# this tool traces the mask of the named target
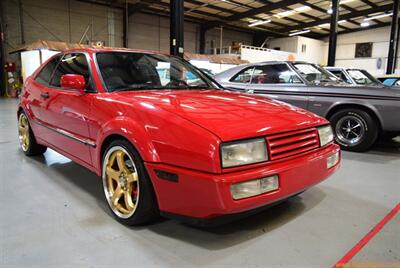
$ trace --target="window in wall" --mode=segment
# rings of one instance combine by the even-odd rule
[[[277,84],[281,83],[288,84],[297,84],[302,83],[300,79],[295,72],[291,71],[286,64],[268,64],[270,65],[259,66],[255,67],[251,80],[251,84]]]
[[[355,52],[355,57],[358,58],[366,57],[370,57],[372,56],[372,52],[373,44],[372,42],[368,42],[366,43],[356,43]]]

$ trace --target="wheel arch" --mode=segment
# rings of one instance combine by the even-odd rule
[[[101,174],[102,156],[103,158],[104,151],[111,142],[116,139],[122,139],[128,141],[141,157],[143,161],[157,162],[159,158],[153,144],[152,140],[146,130],[139,124],[130,118],[124,117],[116,117],[102,125],[99,132],[97,133],[96,146],[92,154],[93,165],[99,176]]]
[[[379,117],[376,111],[372,108],[366,105],[361,104],[349,103],[340,103],[342,104],[337,104],[331,107],[325,116],[328,120],[337,112],[344,109],[349,109],[354,108],[362,110],[366,112],[371,115],[378,124],[378,129],[380,134],[381,133],[383,128],[382,124],[382,120]]]

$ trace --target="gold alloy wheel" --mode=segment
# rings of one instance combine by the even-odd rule
[[[139,180],[136,167],[129,153],[121,146],[113,146],[107,153],[104,159],[102,176],[103,180],[103,185],[106,198],[113,212],[119,217],[125,219],[131,217],[134,213],[138,203],[139,197]]]
[[[25,152],[29,149],[30,141],[29,142],[30,137],[29,130],[29,125],[28,120],[25,114],[23,113],[21,113],[19,117],[18,123],[18,127],[19,139],[22,150]]]

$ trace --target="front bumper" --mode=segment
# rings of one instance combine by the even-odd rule
[[[340,165],[340,161],[333,167],[328,170],[326,158],[339,151],[339,145],[331,144],[325,147],[294,157],[268,163],[259,167],[233,172],[218,174],[205,173],[157,163],[145,163],[146,167],[154,186],[160,211],[165,215],[175,215],[192,218],[209,219],[248,211],[267,206],[295,195],[320,182],[328,177],[336,171]],[[279,175],[279,190],[240,200],[234,200],[231,195],[230,184],[270,176]],[[175,181],[158,177],[156,170],[176,174]]]

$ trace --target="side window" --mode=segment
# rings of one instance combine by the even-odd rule
[[[83,75],[86,81],[86,90],[90,92],[94,92],[93,82],[91,78],[90,70],[88,64],[87,60],[85,55],[80,53],[72,53],[68,54],[65,54],[55,70],[53,75],[51,79],[50,85],[56,87],[61,87],[60,82],[61,76],[67,74],[76,74]]]
[[[232,78],[231,77],[230,82],[243,83],[249,83],[251,79],[253,72],[254,67],[250,67],[245,69],[244,69],[237,74]]]
[[[300,84],[303,82],[299,78],[296,73],[290,70],[286,64],[271,64],[269,65],[259,66],[255,68],[251,81],[252,84],[281,84],[279,83],[288,84]]]
[[[49,83],[54,70],[58,63],[61,57],[62,56],[57,56],[46,64],[39,73],[34,80],[43,85],[48,85]]]
[[[343,72],[339,70],[334,70],[336,71],[329,71],[332,73],[337,77],[341,79],[345,82],[347,83],[351,83]]]

